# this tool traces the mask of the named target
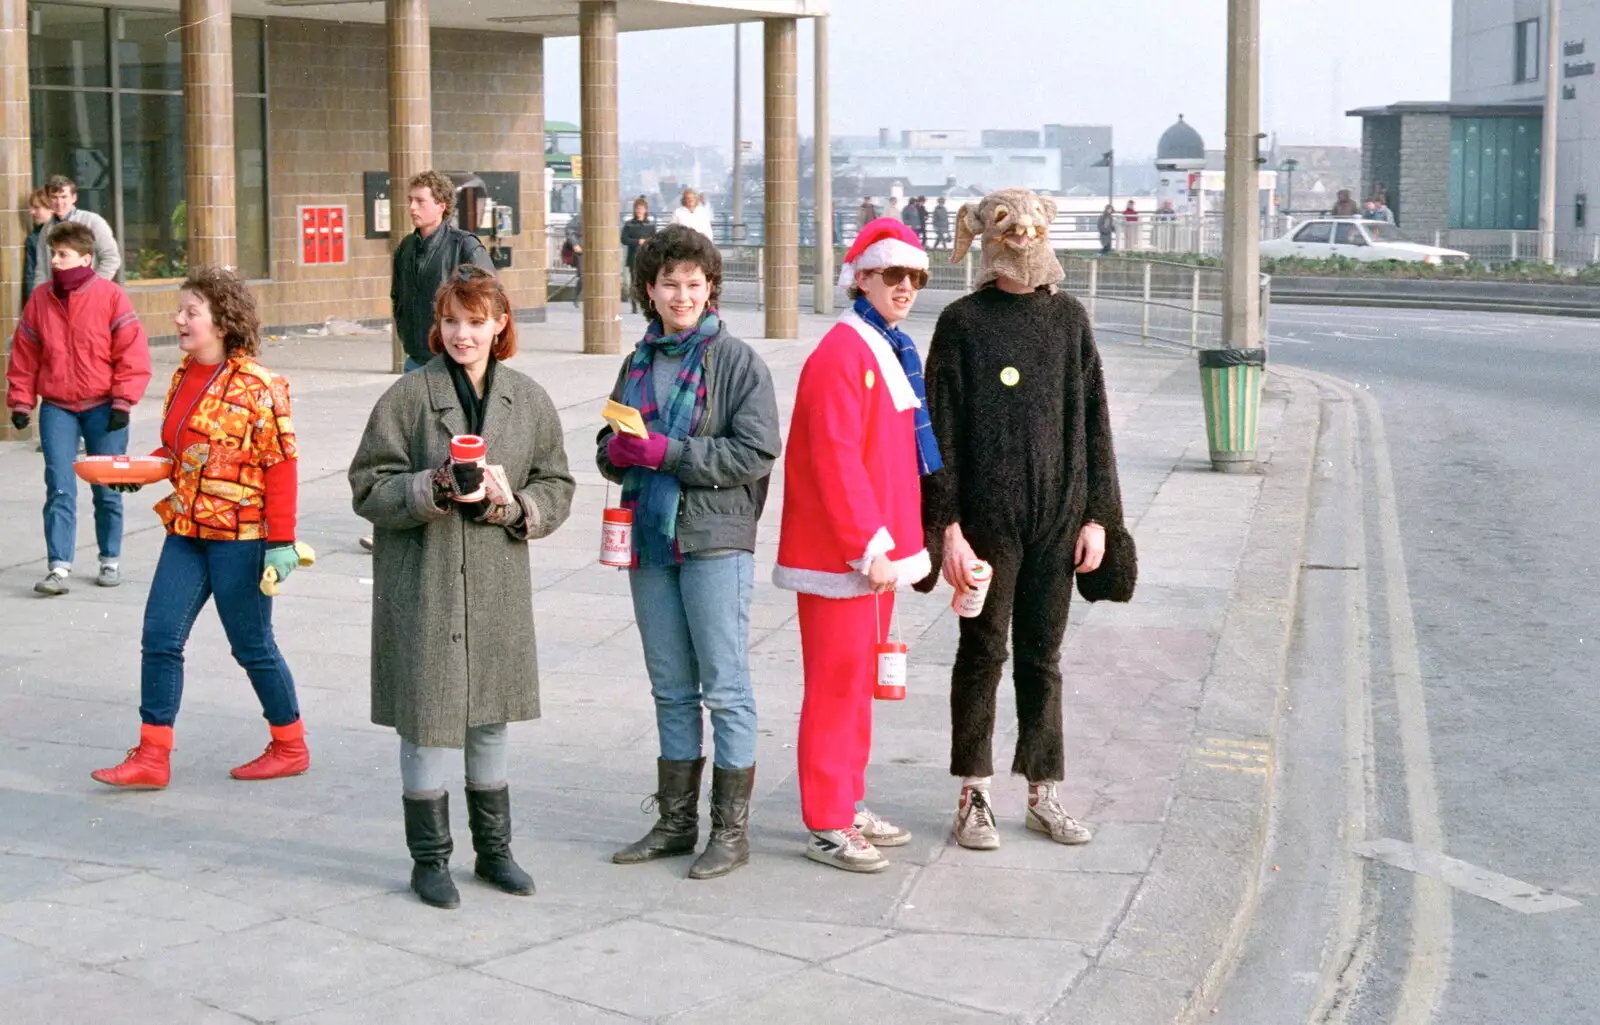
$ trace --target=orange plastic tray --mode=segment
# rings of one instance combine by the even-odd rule
[[[75,462],[74,469],[78,477],[92,484],[104,485],[123,484],[134,484],[143,485],[156,483],[169,478],[173,463],[170,458],[155,456],[125,455],[79,457]]]

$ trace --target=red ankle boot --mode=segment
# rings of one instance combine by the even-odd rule
[[[310,765],[310,756],[304,737],[303,720],[298,720],[285,726],[270,726],[272,740],[261,756],[231,771],[232,777],[239,780],[256,781],[300,775],[306,772]]]
[[[141,723],[140,744],[129,751],[125,760],[117,766],[94,771],[91,775],[94,780],[111,786],[128,789],[162,789],[168,786],[170,778],[170,756],[173,745],[173,727],[159,726]]]

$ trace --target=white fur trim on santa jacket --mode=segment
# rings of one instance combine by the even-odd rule
[[[891,351],[888,366],[880,360],[872,339],[888,350],[887,342],[851,312],[826,334],[802,368],[785,456],[784,500],[778,558],[772,581],[779,587],[831,598],[853,598],[871,593],[865,572],[874,557],[887,554],[896,567],[900,585],[909,586],[931,573],[931,560],[922,543],[921,490],[915,443],[915,402],[902,408],[889,366],[911,390]]]

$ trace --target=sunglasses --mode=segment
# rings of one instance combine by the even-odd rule
[[[861,274],[879,274],[887,286],[896,287],[903,281],[909,280],[914,289],[920,290],[925,287],[929,279],[928,270],[899,267],[889,267],[885,268],[862,271]]]

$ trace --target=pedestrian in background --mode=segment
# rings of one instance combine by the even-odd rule
[[[1374,200],[1372,207],[1368,215],[1370,219],[1383,222],[1394,223],[1394,217],[1392,212],[1385,202],[1381,200]]]
[[[702,234],[709,240],[714,240],[713,228],[710,209],[704,205],[703,198],[691,188],[686,188],[682,191],[679,208],[674,212],[672,223],[690,228]]]
[[[858,234],[869,223],[878,217],[877,209],[870,196],[865,196],[862,200],[857,212],[857,222],[856,226]]]
[[[757,756],[756,710],[749,665],[750,610],[754,583],[754,548],[772,467],[781,451],[779,416],[772,379],[765,363],[747,344],[730,334],[716,311],[722,284],[721,258],[713,244],[693,230],[675,224],[640,246],[634,292],[650,321],[644,337],[624,361],[610,397],[639,410],[650,435],[642,439],[603,428],[598,437],[597,465],[605,478],[623,486],[622,505],[633,512],[633,562],[628,581],[655,704],[659,746],[655,801],[659,820],[645,837],[612,855],[614,863],[631,864],[695,852],[698,842],[698,807],[703,770],[703,717],[708,710],[713,734],[710,841],[688,873],[697,880],[722,876],[748,862],[747,824]]]
[[[7,372],[7,404],[14,429],[27,428],[37,402],[47,492],[43,515],[48,564],[46,576],[33,586],[36,593],[52,597],[67,593],[77,542],[77,481],[73,465],[81,438],[89,455],[126,454],[130,411],[144,394],[152,372],[146,336],[127,294],[114,282],[98,276],[94,268],[96,240],[89,224],[71,220],[53,224],[47,232],[51,276],[49,286],[34,289],[15,329]],[[110,587],[120,583],[119,560],[123,529],[122,496],[100,484],[92,487],[99,560],[98,584]]]
[[[564,234],[563,261],[574,269],[573,293],[572,302],[575,307],[581,305],[583,278],[583,228],[581,211],[573,214],[565,225]]]
[[[396,248],[392,261],[391,308],[395,329],[406,353],[405,372],[415,371],[434,357],[428,346],[433,319],[434,297],[441,284],[460,264],[471,263],[494,275],[490,254],[477,236],[450,223],[455,203],[455,189],[450,177],[432,169],[414,175],[407,183],[408,211],[414,230]]]
[[[901,219],[908,227],[910,227],[921,243],[925,235],[927,218],[926,210],[922,206],[922,201],[920,197],[909,201],[902,212]]]
[[[442,283],[459,266],[468,262],[494,275],[491,256],[477,235],[449,223],[454,209],[455,189],[451,178],[435,170],[425,170],[407,181],[408,213],[415,230],[397,246],[392,261],[391,292],[392,323],[405,353],[403,372],[416,371],[433,358],[428,342],[433,320],[434,297]],[[370,534],[360,537],[361,548],[371,552],[375,540]]]
[[[947,248],[950,243],[950,214],[945,197],[939,197],[936,201],[936,205],[932,213],[932,222],[935,238],[934,244],[935,248]]]
[[[1357,217],[1360,213],[1360,208],[1352,196],[1349,189],[1340,189],[1337,194],[1337,199],[1332,211],[1332,217]]]
[[[1112,251],[1116,220],[1114,206],[1108,202],[1098,219],[1097,227],[1101,248],[1101,255],[1109,255]]]
[[[122,263],[121,253],[108,221],[98,214],[77,208],[77,190],[74,182],[64,175],[53,175],[47,181],[45,187],[52,210],[51,225],[70,221],[84,225],[91,231],[93,240],[93,257],[90,265],[98,276],[110,280],[116,278]],[[36,241],[36,259],[34,268],[33,287],[38,288],[50,280],[53,272],[47,230],[39,235]]]
[[[354,511],[376,527],[373,578],[371,720],[398,731],[405,833],[413,864],[411,887],[426,904],[455,908],[461,899],[449,871],[451,840],[446,773],[451,750],[465,749],[466,802],[478,878],[510,894],[531,895],[535,883],[512,857],[506,723],[539,717],[539,687],[527,543],[550,535],[567,519],[575,485],[567,467],[560,417],[543,387],[503,363],[517,352],[511,305],[496,278],[474,265],[462,265],[436,296],[430,349],[444,355],[394,383],[376,403],[349,469]],[[451,461],[451,438],[471,434],[486,441],[486,464]]]
[[[908,844],[911,834],[874,814],[865,803],[865,773],[870,757],[877,645],[888,638],[898,586],[909,586],[931,572],[921,524],[920,476],[940,466],[923,397],[921,363],[914,342],[899,328],[928,279],[928,255],[907,225],[888,217],[869,223],[847,252],[840,278],[853,303],[808,357],[800,375],[785,463],[784,504],[774,585],[796,591],[805,686],[797,747],[802,816],[810,835],[807,858],[850,872],[877,872],[889,866],[878,848]]]
[[[43,233],[52,220],[53,213],[48,192],[42,187],[30,193],[29,204],[32,226],[24,242],[24,269],[22,279],[22,307],[26,306],[27,301],[33,290],[39,258],[39,246]]]
[[[256,361],[260,343],[259,313],[249,289],[232,270],[200,266],[182,284],[174,322],[182,355],[164,400],[158,453],[172,457],[171,493],[154,507],[167,531],[145,606],[141,649],[140,742],[120,765],[91,773],[96,781],[125,789],[160,789],[168,786],[175,725],[184,688],[184,651],[193,626],[208,599],[213,599],[234,658],[246,672],[267,720],[271,741],[261,756],[232,770],[234,779],[255,781],[299,775],[309,770],[310,760],[292,674],[276,644],[272,624],[273,600],[259,587],[267,567],[285,580],[299,563],[296,551],[298,450],[292,422],[288,382]],[[138,491],[138,485],[120,485],[119,490]]]
[[[631,311],[637,313],[638,307],[632,280],[637,252],[642,242],[656,234],[657,226],[650,214],[648,200],[641,194],[634,200],[632,217],[623,224],[621,238],[624,250],[624,292],[629,297]]]

